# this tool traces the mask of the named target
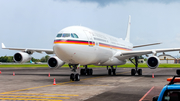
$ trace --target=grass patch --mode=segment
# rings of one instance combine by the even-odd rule
[[[0,64],[0,68],[18,68],[16,67],[20,68],[33,67],[48,67],[48,65],[46,64]]]
[[[50,67],[46,64],[0,64],[0,68],[22,68],[31,67],[36,68],[41,67],[48,68]],[[180,64],[161,64],[160,63],[159,68],[179,68],[180,66]],[[134,64],[130,63],[128,63],[124,65],[119,65],[118,68],[134,68],[135,67]],[[140,68],[148,68],[147,64],[143,63],[145,64],[140,63],[138,66]],[[101,68],[106,68],[106,66],[100,66],[88,65],[88,67],[93,68],[98,68],[96,67]],[[63,67],[69,67],[66,63]],[[79,66],[82,67],[84,66]]]

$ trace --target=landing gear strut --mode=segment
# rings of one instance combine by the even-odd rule
[[[78,65],[76,64],[76,65],[69,65],[69,66],[72,70],[73,73],[71,73],[70,78],[71,81],[80,81],[80,78],[78,73],[76,73],[76,70]],[[71,66],[73,66],[71,67]],[[73,68],[72,68],[73,67]]]
[[[117,66],[116,66],[115,70],[113,66],[111,66],[111,70],[110,68],[109,70],[107,65],[108,75],[111,75],[112,72],[114,76],[115,74],[116,76],[116,72]]]
[[[86,66],[88,65],[83,66],[85,67],[85,69],[81,69],[80,72],[81,75],[92,75],[93,73],[93,69],[90,69]]]
[[[142,75],[142,69],[138,69],[138,57],[137,56],[133,57],[135,58],[135,63],[131,60],[133,59],[128,59],[135,65],[135,69],[131,69],[131,75],[133,75],[133,76],[137,73],[139,74],[137,75]]]

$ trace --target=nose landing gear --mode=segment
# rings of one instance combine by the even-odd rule
[[[71,81],[80,81],[80,78],[78,73],[76,73],[76,70],[78,65],[70,65],[68,66],[73,69],[72,70],[72,72],[75,72],[73,73],[71,73],[70,78]],[[72,66],[73,66],[73,68],[71,67]]]

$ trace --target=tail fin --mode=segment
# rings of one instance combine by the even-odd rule
[[[129,18],[128,25],[127,32],[126,36],[125,41],[130,42],[130,30],[131,20],[131,16],[129,14]]]
[[[6,48],[3,42],[2,44],[2,49],[5,48]]]

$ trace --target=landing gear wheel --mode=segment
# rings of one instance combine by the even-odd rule
[[[81,69],[80,72],[81,75],[86,75],[85,70],[86,69]]]
[[[87,75],[92,75],[93,74],[93,70],[91,69],[87,69]]]
[[[142,69],[138,69],[137,73],[139,74],[137,75],[142,75]]]
[[[90,75],[90,69],[87,69],[86,73],[87,71],[87,75]]]
[[[70,76],[70,80],[73,81],[74,81],[74,76],[73,72]]]
[[[89,69],[90,76],[91,75],[93,74],[93,69]]]
[[[134,75],[136,74],[136,70],[135,69],[131,69],[131,75],[135,76]]]
[[[108,74],[111,75],[111,69],[108,69]]]
[[[112,69],[113,75],[116,75],[116,69]]]
[[[177,75],[180,75],[180,69],[177,69],[176,72]]]
[[[80,79],[79,74],[76,74],[75,77],[75,81],[80,81]]]

